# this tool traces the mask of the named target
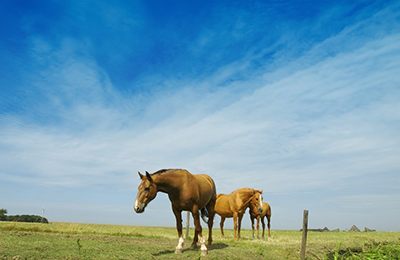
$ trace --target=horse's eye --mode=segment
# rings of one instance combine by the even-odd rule
[[[256,200],[259,200],[257,197]]]
[[[145,190],[146,191],[150,191],[150,187],[145,187],[144,191]]]

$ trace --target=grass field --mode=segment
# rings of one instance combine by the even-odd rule
[[[179,255],[173,254],[178,240],[175,228],[104,225],[65,223],[40,224],[9,222],[0,222],[0,259],[11,259],[15,260],[24,259],[198,259],[201,251],[189,249],[194,230],[190,229],[189,238],[185,242],[183,253]],[[308,232],[306,257],[312,259],[400,259],[400,232],[359,232],[355,233],[345,232]],[[218,229],[213,229],[213,246],[209,248],[208,255],[202,259],[299,259],[301,240],[301,231],[281,231],[271,230],[271,239],[251,239],[251,230],[241,230],[242,239],[238,241],[233,240],[233,230],[227,229],[225,233],[227,239],[222,239]],[[203,229],[203,234],[208,234],[207,229]]]

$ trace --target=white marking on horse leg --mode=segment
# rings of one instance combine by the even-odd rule
[[[203,256],[207,255],[207,248],[205,244],[206,241],[204,237],[202,235],[199,240],[201,245],[201,255]]]
[[[183,246],[184,244],[184,239],[182,235],[179,239],[178,244],[176,248],[175,253],[182,253]]]

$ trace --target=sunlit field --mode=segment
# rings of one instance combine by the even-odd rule
[[[199,249],[194,250],[190,249],[191,242],[194,230],[190,230],[189,237],[185,242],[183,254],[177,255],[173,253],[178,241],[176,228],[87,224],[67,223],[59,223],[41,224],[10,222],[0,222],[1,240],[0,259],[140,259],[197,259],[201,256]],[[390,254],[389,259],[400,259],[400,232],[308,232],[306,258],[311,259],[346,259],[352,257],[351,259],[377,259],[382,258],[363,258],[373,250],[377,249],[382,250],[378,254]],[[293,231],[271,230],[271,238],[259,239],[252,239],[252,230],[241,230],[242,239],[238,241],[233,239],[233,230],[229,229],[225,230],[226,239],[222,239],[219,229],[213,229],[213,246],[209,247],[208,255],[200,258],[209,259],[299,259],[302,235],[300,231]],[[203,233],[208,235],[208,230],[204,228]]]

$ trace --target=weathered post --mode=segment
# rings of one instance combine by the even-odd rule
[[[308,210],[304,210],[303,219],[303,230],[302,237],[301,254],[300,259],[303,260],[305,259],[306,247],[307,235],[308,217]]]
[[[189,231],[189,225],[190,217],[190,213],[191,212],[187,211],[187,215],[186,228],[186,234],[185,239],[187,239]]]

